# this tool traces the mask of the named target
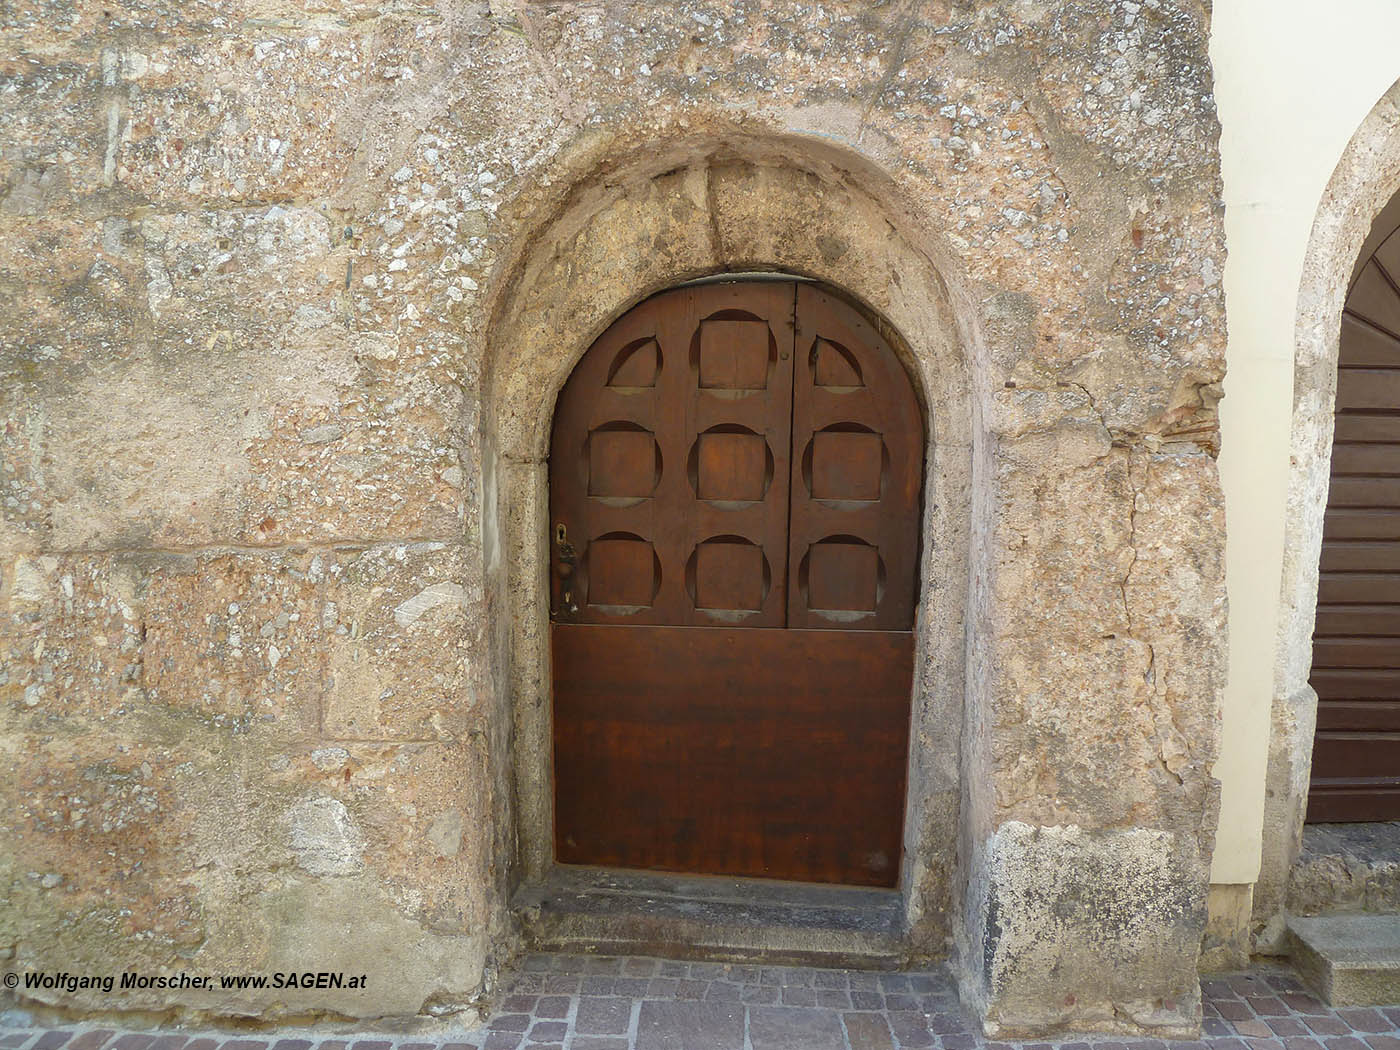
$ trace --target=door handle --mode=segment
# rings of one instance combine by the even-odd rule
[[[560,613],[573,614],[578,612],[578,607],[573,595],[573,576],[577,560],[577,550],[569,540],[566,525],[560,522],[555,525],[554,537],[556,556],[554,560],[554,571],[559,579],[560,601]]]

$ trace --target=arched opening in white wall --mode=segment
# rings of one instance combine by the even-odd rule
[[[1343,319],[1354,276],[1387,233],[1377,221],[1400,189],[1400,85],[1399,81],[1377,102],[1350,140],[1324,192],[1309,236],[1297,306],[1289,470],[1278,634],[1275,649],[1274,695],[1263,823],[1265,831],[1253,918],[1259,950],[1275,950],[1280,946],[1290,873],[1301,847],[1318,722],[1318,695],[1312,683],[1325,522],[1331,478]],[[1323,591],[1322,642],[1344,630],[1347,624],[1332,617],[1333,599],[1347,592],[1332,589],[1330,579]],[[1338,701],[1337,719],[1357,697],[1334,694],[1327,701]],[[1322,733],[1346,732],[1328,711]],[[1336,646],[1323,645],[1324,660],[1336,660]],[[1350,448],[1351,423],[1342,427],[1343,444]],[[1332,768],[1326,754],[1318,772],[1324,777]],[[1340,564],[1332,554],[1327,562],[1329,575]],[[1347,411],[1348,392],[1341,406]]]
[[[1329,489],[1323,527],[1310,683],[1319,698],[1306,817],[1308,823],[1400,820],[1400,233],[1400,201],[1393,199],[1374,222],[1349,284],[1341,322]]]

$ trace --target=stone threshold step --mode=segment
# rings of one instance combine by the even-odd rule
[[[1335,913],[1322,915],[1290,918],[1288,925],[1291,960],[1298,973],[1324,1001],[1334,1006],[1356,1006],[1400,1003],[1400,914],[1378,913]]]
[[[511,904],[528,946],[536,951],[645,955],[727,962],[758,962],[850,968],[895,969],[906,961],[902,897],[897,891],[708,876],[673,875],[558,865],[543,883],[522,887]]]

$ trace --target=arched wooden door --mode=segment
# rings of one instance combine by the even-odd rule
[[[567,863],[891,886],[899,868],[909,724],[923,439],[921,419],[909,379],[890,349],[850,305],[807,283],[738,281],[696,285],[656,295],[620,318],[586,353],[558,398],[550,464],[556,857]]]
[[[1331,476],[1323,537],[1311,682],[1319,698],[1307,819],[1311,821],[1376,821],[1400,819],[1400,283],[1400,233],[1392,233],[1357,272],[1346,301],[1342,325]]]

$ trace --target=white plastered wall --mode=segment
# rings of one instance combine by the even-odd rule
[[[1230,608],[1229,676],[1224,698],[1221,756],[1214,773],[1222,785],[1220,822],[1212,873],[1213,884],[1250,884],[1258,878],[1264,833],[1264,797],[1280,601],[1298,291],[1307,245],[1319,201],[1345,145],[1380,96],[1400,77],[1400,4],[1393,0],[1345,0],[1323,5],[1311,0],[1217,0],[1214,6],[1211,51],[1222,132],[1221,144],[1228,258],[1224,274],[1228,327],[1226,395],[1221,405],[1222,448],[1220,467],[1227,512],[1227,589]]]

